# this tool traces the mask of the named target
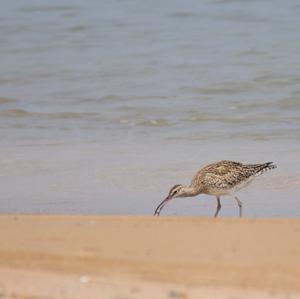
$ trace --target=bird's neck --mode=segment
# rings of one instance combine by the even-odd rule
[[[197,188],[194,186],[190,185],[188,186],[184,186],[183,190],[185,198],[186,197],[190,197],[195,196],[201,193],[201,191]]]

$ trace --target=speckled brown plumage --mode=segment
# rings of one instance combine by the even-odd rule
[[[217,209],[214,216],[217,217],[220,209],[221,209],[220,196],[225,195],[232,195],[237,191],[246,186],[252,181],[252,179],[266,171],[276,168],[276,165],[270,162],[259,164],[244,164],[237,162],[224,160],[224,161],[217,162],[206,166],[197,172],[189,186],[176,185],[171,188],[167,198],[159,205],[155,211],[155,215],[159,215],[161,210],[166,203],[172,199],[178,197],[186,197],[195,196],[199,194],[205,194],[217,196]],[[240,217],[242,214],[242,203],[236,196],[235,198],[239,207]]]
[[[217,192],[228,194],[232,193],[232,191],[236,191],[235,189],[243,186],[251,178],[258,175],[267,170],[274,168],[274,164],[271,162],[260,164],[255,164],[245,165],[241,163],[230,161],[225,160],[215,163],[211,164],[203,168],[196,174],[191,183],[191,186],[198,188],[201,193],[216,195]]]

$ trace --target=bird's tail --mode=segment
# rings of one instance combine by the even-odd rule
[[[267,171],[277,168],[277,165],[272,162],[268,162],[266,163],[253,165],[254,168],[255,166],[255,174],[258,175],[259,175]]]

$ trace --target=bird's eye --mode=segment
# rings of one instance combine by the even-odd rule
[[[173,192],[173,196],[177,194],[178,192],[178,190],[174,190]]]

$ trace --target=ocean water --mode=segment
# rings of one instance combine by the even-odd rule
[[[297,0],[277,1],[220,0],[202,1],[146,1],[128,0],[96,1],[57,1],[11,0],[2,4],[0,14],[0,149],[0,213],[131,214],[151,215],[157,205],[167,194],[171,186],[177,183],[187,184],[200,167],[219,160],[230,159],[248,163],[275,161],[279,168],[260,177],[238,195],[244,203],[244,214],[248,217],[300,217],[300,17],[300,4]],[[213,197],[202,195],[195,198],[176,199],[163,210],[164,215],[212,216],[217,203]],[[238,216],[238,209],[233,199],[224,197],[220,216]]]

